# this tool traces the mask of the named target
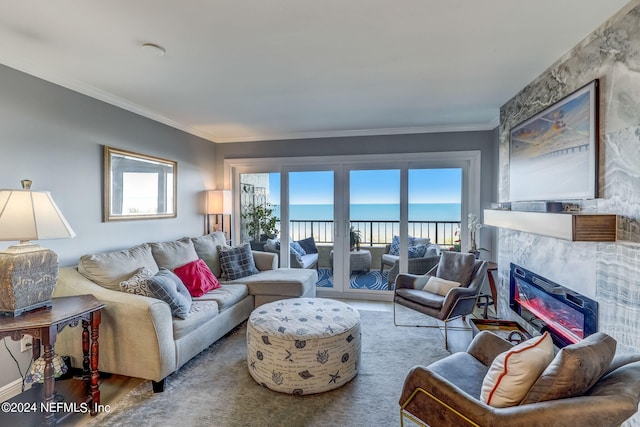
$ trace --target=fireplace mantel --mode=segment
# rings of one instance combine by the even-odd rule
[[[617,216],[612,214],[581,214],[532,212],[486,209],[484,213],[484,224],[486,225],[526,232],[572,241],[597,242],[616,242]]]

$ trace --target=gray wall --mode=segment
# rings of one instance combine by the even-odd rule
[[[189,235],[201,235],[204,230],[204,190],[215,188],[214,172],[215,144],[6,67],[0,65],[0,188],[20,188],[20,180],[27,178],[34,182],[33,189],[49,191],[77,235],[74,239],[40,241],[41,245],[57,252],[62,266],[75,264],[82,254],[123,248],[143,242],[168,240]],[[102,223],[102,148],[104,144],[115,147],[178,161],[178,218],[171,219]],[[16,366],[0,343],[0,387],[19,377]],[[19,353],[19,345],[8,340],[14,354]],[[17,354],[24,365],[28,353]],[[2,249],[15,242],[0,242]]]

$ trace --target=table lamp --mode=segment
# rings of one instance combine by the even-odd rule
[[[0,314],[14,316],[43,307],[51,306],[51,297],[58,278],[58,257],[56,253],[31,242],[33,240],[72,238],[75,234],[54,202],[49,192],[31,190],[31,180],[22,180],[22,190],[0,190],[0,241],[19,241],[19,243],[0,252]]]

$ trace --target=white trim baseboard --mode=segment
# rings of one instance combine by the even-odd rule
[[[0,388],[0,402],[3,402],[12,398],[22,393],[22,380],[23,379],[19,378],[15,380]]]

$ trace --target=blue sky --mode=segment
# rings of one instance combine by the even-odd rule
[[[409,203],[460,203],[461,197],[461,185],[462,173],[461,169],[415,169],[409,171]],[[350,172],[350,183],[351,203],[356,204],[387,203],[399,203],[400,191],[400,170],[356,170]],[[332,204],[334,185],[332,172],[326,171],[314,171],[312,172],[294,172],[290,174],[290,204]],[[271,173],[270,178],[270,203],[279,205],[280,191],[280,173]]]

